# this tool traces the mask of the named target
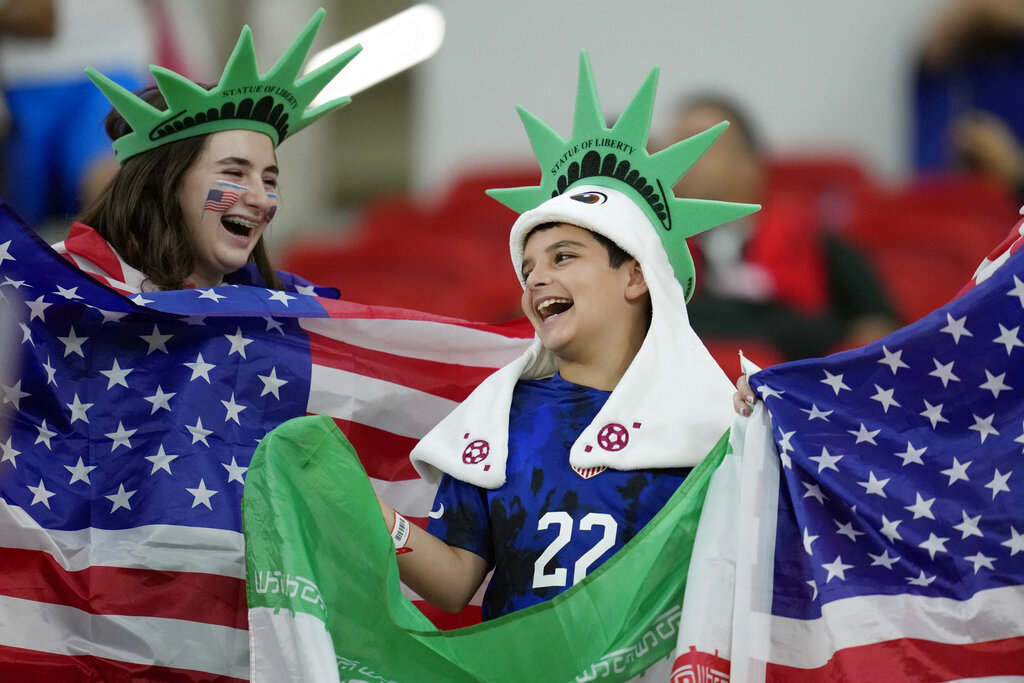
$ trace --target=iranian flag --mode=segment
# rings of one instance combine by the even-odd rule
[[[306,416],[286,422],[263,439],[250,466],[243,501],[252,672],[252,681],[529,681],[586,681],[667,680],[675,657],[686,577],[699,516],[710,478],[729,448],[726,435],[688,478],[657,517],[621,551],[577,585],[551,601],[486,622],[454,630],[439,630],[402,591],[393,547],[369,479],[352,445],[330,417]]]

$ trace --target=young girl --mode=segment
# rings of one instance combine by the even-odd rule
[[[285,287],[271,266],[262,237],[277,209],[278,168],[272,138],[262,133],[241,128],[191,137],[144,151],[126,160],[103,194],[85,210],[72,230],[77,234],[94,229],[130,267],[140,272],[140,289],[208,288],[234,281],[233,274],[253,262],[260,284],[277,290]],[[122,115],[113,110],[106,119],[107,132],[115,141],[131,130]],[[167,106],[156,87],[143,94],[144,100],[163,110]]]
[[[286,54],[266,74],[258,74],[250,31],[245,28],[217,86],[200,86],[169,70],[151,67],[157,85],[134,95],[93,69],[87,69],[88,75],[115,107],[104,121],[121,168],[99,198],[81,214],[65,242],[54,247],[88,272],[107,271],[76,247],[86,243],[90,255],[97,250],[119,263],[129,290],[140,291],[214,287],[226,284],[248,284],[276,289],[294,289],[299,278],[273,271],[262,239],[278,207],[276,145],[351,99],[344,97],[308,109],[313,98],[360,50],[356,47],[300,79],[298,72],[324,15],[322,9],[307,25]]]

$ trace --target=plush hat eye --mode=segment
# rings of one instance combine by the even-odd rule
[[[595,191],[590,191],[569,196],[571,199],[587,204],[604,204],[607,200],[607,196],[603,193]]]

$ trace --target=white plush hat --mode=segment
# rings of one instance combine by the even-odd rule
[[[510,232],[510,252],[517,278],[521,270],[524,239],[534,227],[551,221],[576,225],[607,237],[640,262],[651,297],[653,319],[643,344],[602,409],[570,449],[570,464],[581,473],[607,467],[623,470],[694,466],[709,452],[731,423],[733,386],[689,325],[685,306],[694,286],[693,264],[684,238],[757,210],[759,206],[674,198],[671,188],[724,130],[725,123],[649,156],[646,151],[656,78],[655,69],[612,129],[607,128],[601,115],[588,58],[582,53],[574,133],[568,142],[526,111],[519,109],[544,172],[540,186],[490,191],[491,195],[522,213]],[[508,452],[509,407],[517,380],[549,377],[557,371],[557,358],[536,338],[523,355],[489,377],[461,404],[418,443],[411,455],[414,466],[427,480],[436,481],[442,472],[489,489],[503,485]]]

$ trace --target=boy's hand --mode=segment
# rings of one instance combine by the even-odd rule
[[[734,394],[733,399],[734,408],[738,414],[746,417],[750,415],[751,407],[757,402],[758,398],[749,385],[746,375],[741,375],[736,383],[737,390]]]
[[[456,546],[451,546],[413,523],[401,552],[396,556],[402,582],[433,605],[451,613],[458,613],[468,604],[482,584],[490,568],[484,558],[472,552]],[[382,516],[389,533],[393,532],[397,519],[395,510],[378,496],[378,500]]]

